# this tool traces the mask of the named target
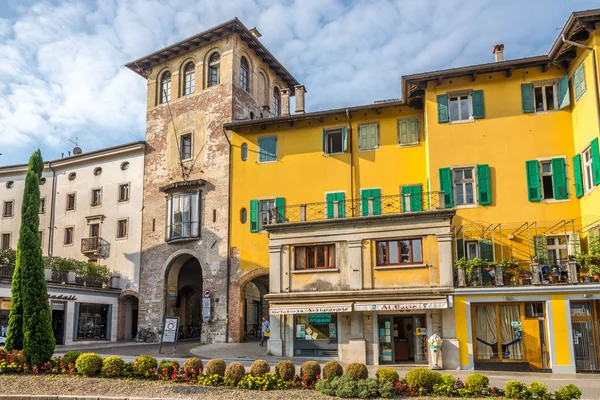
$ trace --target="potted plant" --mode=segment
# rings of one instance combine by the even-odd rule
[[[589,267],[589,272],[592,276],[592,280],[595,282],[600,282],[600,265],[598,264],[591,264]]]
[[[488,262],[478,257],[474,258],[466,261],[466,265],[465,269],[467,278],[467,282],[472,285],[481,282],[482,269],[490,266]]]
[[[517,276],[517,270],[518,264],[516,261],[508,260],[502,260],[501,264],[503,273],[503,277],[504,285],[507,286],[513,284],[514,280]]]
[[[531,269],[529,265],[518,265],[516,269],[519,285],[527,285],[531,284]]]

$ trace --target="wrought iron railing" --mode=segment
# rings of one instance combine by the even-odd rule
[[[348,199],[342,200],[290,205],[281,208],[275,207],[270,211],[270,223],[285,223],[315,221],[321,220],[397,214],[439,210],[444,208],[444,192],[424,192],[416,194],[396,195],[389,195],[364,199]]]
[[[12,279],[14,270],[14,266],[10,265],[0,265],[0,279]]]
[[[102,239],[99,237],[92,237],[88,238],[82,238],[81,243],[81,252],[83,253],[98,252],[101,250],[101,243]]]
[[[52,270],[51,278],[50,282],[64,284],[68,282],[68,272],[70,271],[62,270]]]
[[[196,221],[192,221],[188,222],[178,222],[168,225],[166,231],[166,236],[165,240],[168,241],[184,239],[190,239],[199,238],[199,223]]]

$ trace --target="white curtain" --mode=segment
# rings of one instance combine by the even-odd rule
[[[501,340],[504,349],[502,351],[508,353],[503,355],[504,358],[515,360],[519,360],[523,359],[523,349],[522,330],[519,305],[501,305],[500,310]]]
[[[484,360],[493,359],[497,359],[497,342],[496,305],[475,305],[475,316],[477,340],[476,346],[477,352],[477,359]]]

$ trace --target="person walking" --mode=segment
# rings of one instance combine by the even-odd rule
[[[260,346],[263,346],[265,339],[265,338],[270,336],[270,327],[269,322],[266,317],[263,317],[261,325],[261,337]]]

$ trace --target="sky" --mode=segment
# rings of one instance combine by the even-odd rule
[[[58,158],[75,146],[68,140],[77,137],[83,152],[144,139],[145,129],[146,81],[123,66],[128,62],[237,16],[248,28],[257,27],[262,34],[261,41],[282,64],[307,88],[306,111],[312,111],[371,103],[376,100],[401,97],[401,75],[494,61],[491,47],[498,43],[505,43],[505,59],[547,54],[571,12],[600,7],[598,0],[291,0],[100,0],[94,1],[40,0],[0,0],[0,166],[24,163],[35,149],[40,148],[45,160]]]

